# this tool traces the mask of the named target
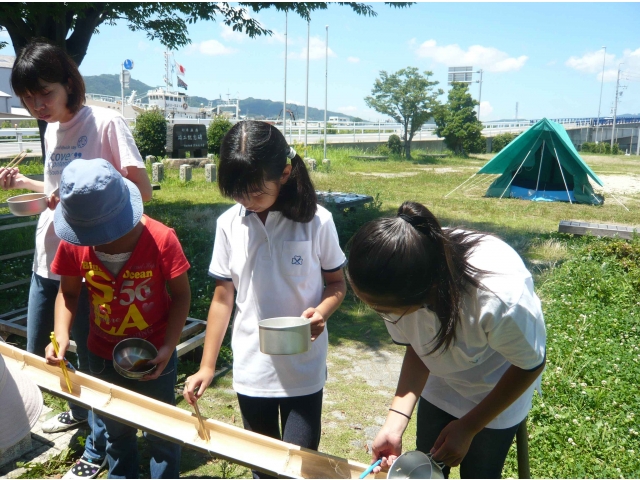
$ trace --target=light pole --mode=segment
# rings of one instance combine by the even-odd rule
[[[284,92],[283,113],[282,117],[283,121],[283,134],[286,140],[286,103],[287,81],[287,39],[288,17],[288,13],[289,12],[285,11],[285,34],[284,32],[285,39],[285,43],[284,66]]]
[[[328,85],[328,31],[329,25],[325,25],[326,31],[325,54],[325,97],[324,120],[324,159],[328,158],[327,157],[327,107]]]
[[[617,109],[619,94],[619,83],[620,77],[621,67],[625,62],[619,64],[617,79],[616,87],[616,91],[614,105],[613,121],[611,138],[611,142],[610,144],[612,150],[613,148],[615,133],[616,121]]]
[[[479,122],[480,120],[481,98],[482,84],[483,80],[483,69],[481,69],[476,73],[480,73],[480,78],[478,82],[479,84],[479,97],[478,114],[477,118]]]
[[[310,54],[309,50],[310,40],[310,22],[308,19],[308,27],[307,50],[307,60],[306,83],[306,91],[305,114],[305,135],[304,146],[305,148],[304,155],[306,159],[307,155],[307,148],[308,126],[308,103],[309,81],[309,62]]]
[[[604,72],[605,68],[606,54],[606,46],[603,46],[602,49],[604,49],[603,60],[603,65],[601,79],[601,85],[600,96],[598,114],[596,128],[595,137],[595,141],[597,144],[597,139],[599,122],[601,109],[601,105],[603,86]]]

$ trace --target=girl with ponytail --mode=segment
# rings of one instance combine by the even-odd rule
[[[326,322],[342,301],[347,286],[342,271],[346,258],[339,245],[336,229],[331,214],[316,202],[315,189],[302,159],[287,143],[281,132],[267,122],[243,121],[232,127],[221,143],[218,180],[221,194],[238,202],[218,218],[212,259],[208,273],[217,281],[209,313],[201,369],[187,380],[183,396],[191,404],[199,398],[213,379],[216,361],[237,296],[232,338],[234,384],[246,429],[315,450],[319,445],[323,387],[326,377],[326,358],[328,346]],[[312,347],[309,352],[296,355],[269,356],[259,351],[258,320],[286,316],[310,318]]]
[[[468,230],[442,228],[433,214],[422,204],[406,201],[399,209],[396,217],[378,219],[364,225],[350,241],[347,275],[355,293],[382,317],[394,342],[407,347],[396,391],[385,423],[374,441],[372,451],[374,461],[382,457],[382,467],[390,465],[402,453],[402,436],[418,402],[416,448],[445,464],[444,473],[448,476],[450,467],[461,465],[461,478],[500,478],[505,459],[519,424],[526,418],[535,388],[540,390],[540,379],[545,363],[546,333],[540,301],[534,292],[532,278],[517,253],[504,242],[490,235]]]

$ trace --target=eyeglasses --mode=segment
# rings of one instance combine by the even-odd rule
[[[389,314],[380,312],[376,310],[373,310],[386,322],[394,325],[396,324],[405,316],[411,307],[408,307],[403,314],[399,316],[396,320],[393,320],[392,316]]]
[[[404,313],[394,320],[390,314],[380,312],[374,309],[375,313],[379,316],[386,322],[394,325],[398,323],[409,311],[412,307],[410,305],[404,312]],[[431,309],[428,304],[425,304],[420,308],[424,308],[428,310],[432,310]]]

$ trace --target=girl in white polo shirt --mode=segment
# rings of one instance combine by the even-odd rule
[[[519,256],[510,246],[493,236],[470,231],[443,229],[430,211],[420,203],[406,202],[399,208],[397,217],[377,219],[363,226],[351,240],[348,271],[349,280],[356,294],[382,317],[394,342],[407,347],[396,391],[385,423],[373,443],[373,459],[382,458],[382,466],[390,465],[402,451],[402,436],[418,401],[417,449],[446,464],[444,471],[447,476],[449,467],[460,465],[461,478],[500,478],[505,459],[517,429],[531,407],[532,391],[540,388],[540,376],[545,364],[545,327],[539,299],[534,292],[532,279]]]
[[[213,378],[217,356],[234,307],[234,289],[237,293],[232,338],[233,362],[233,386],[237,393],[245,429],[253,431],[308,448],[317,449],[319,444],[322,394],[326,376],[326,359],[328,344],[326,322],[342,301],[347,288],[342,269],[345,262],[331,214],[316,202],[315,190],[304,163],[276,128],[264,122],[244,121],[235,125],[224,138],[220,149],[219,188],[223,195],[238,202],[218,218],[212,259],[209,274],[216,279],[216,287],[209,312],[203,357],[199,371],[187,379],[184,392],[185,399],[191,404],[202,395]],[[272,356],[260,353],[258,320],[284,316],[303,316],[311,319],[312,348],[305,354]]]

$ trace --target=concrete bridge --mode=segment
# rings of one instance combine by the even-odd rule
[[[372,149],[388,141],[389,136],[395,134],[402,138],[402,124],[386,122],[372,123],[368,122],[358,123],[345,123],[329,124],[326,138],[328,144]],[[613,131],[613,119],[601,118],[570,118],[550,119],[563,125],[576,148],[580,150],[584,142],[610,142]],[[16,154],[25,149],[29,149],[36,154],[40,154],[40,145],[37,128],[1,128],[0,133],[0,157]],[[619,144],[621,151],[639,155],[640,117],[623,117],[616,120],[615,133],[615,142]],[[492,138],[499,134],[508,133],[521,133],[535,124],[538,120],[516,120],[505,122],[483,122],[484,128],[482,133],[487,139],[487,152],[491,151]],[[427,124],[413,136],[412,147],[435,151],[441,151],[445,148],[443,140],[435,135],[435,124]],[[305,129],[304,122],[296,121],[286,125],[286,137],[289,142],[305,143]],[[308,122],[306,134],[307,143],[311,145],[323,142],[325,137],[323,122]],[[180,123],[209,124],[209,119],[181,119]],[[128,118],[131,127],[136,121]],[[282,125],[275,126],[282,131]]]

